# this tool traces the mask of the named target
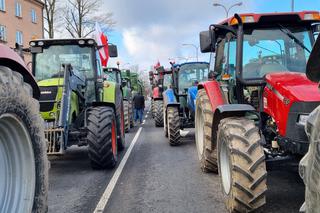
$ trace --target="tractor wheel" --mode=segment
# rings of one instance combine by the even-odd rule
[[[44,134],[43,121],[40,116],[38,102],[32,98],[33,90],[31,86],[24,81],[22,75],[4,66],[0,66],[0,172],[0,212],[46,212],[48,208],[47,204],[48,186],[48,164],[46,149],[46,142]]]
[[[243,118],[238,118],[234,117],[221,120],[218,130],[218,136],[217,140],[218,144],[218,160],[220,180],[225,198],[227,208],[229,212],[251,212],[260,208],[265,205],[266,201],[265,194],[267,189],[266,180],[267,176],[264,151],[261,145],[259,144],[261,139],[258,128],[255,125],[253,121]]]
[[[125,127],[125,131],[126,133],[130,131],[130,114],[129,103],[128,101],[124,101],[123,103],[124,109],[124,117]]]
[[[154,101],[154,110],[155,122],[155,126],[158,127],[163,127],[163,101],[161,100],[156,100],[158,101]]]
[[[117,152],[118,148],[117,143],[117,124],[115,113],[112,107],[95,107],[89,111],[88,120],[88,131],[87,140],[89,147],[89,156],[91,163],[92,168],[97,169],[114,168],[116,164],[117,160]]]
[[[198,93],[198,97],[196,102],[195,123],[195,136],[197,148],[198,156],[200,161],[201,169],[205,172],[211,172],[218,173],[217,156],[216,145],[212,145],[212,135],[213,115],[211,105],[208,97],[205,90],[201,89]]]
[[[164,129],[164,133],[165,137],[168,137],[168,133],[167,120],[167,114],[165,109],[163,109],[163,119]]]
[[[180,121],[179,112],[177,107],[168,107],[167,112],[167,124],[168,132],[169,144],[173,146],[180,145],[181,142],[180,137]]]
[[[154,101],[152,98],[151,103],[151,110],[152,118],[156,117],[153,115],[155,115],[154,112]]]
[[[124,150],[125,146],[125,122],[124,109],[124,105],[122,99],[122,97],[120,97],[120,101],[117,107],[117,111],[118,110],[116,118],[117,122],[117,138],[118,150],[120,151]]]
[[[133,108],[133,104],[134,103],[130,102],[129,106],[130,114],[129,112],[130,118],[130,127],[133,128],[134,126],[134,121]]]

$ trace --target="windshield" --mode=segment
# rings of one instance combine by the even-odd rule
[[[87,78],[93,78],[94,76],[92,60],[91,55],[92,51],[92,47],[80,47],[77,45],[66,45],[62,46],[54,45],[43,49],[43,53],[39,53],[35,55],[35,76],[38,81],[46,79],[54,78],[63,77],[63,71],[62,64],[71,64],[73,68],[74,72],[78,73],[83,76]]]
[[[283,29],[284,27],[280,26],[276,28],[260,29],[256,29],[244,32],[243,55],[243,78],[248,79],[261,78],[267,74],[273,72],[305,72],[306,63],[310,55],[309,51],[312,47],[311,33],[305,28],[301,27],[291,27]]]
[[[179,84],[179,93],[185,93],[188,89],[189,88],[196,85],[200,82],[205,81],[208,79],[208,73],[209,65],[204,63],[194,63],[192,64],[187,64],[183,65],[180,67],[178,80]]]
[[[116,83],[117,82],[116,73],[115,72],[105,71],[104,72],[104,79],[108,81],[115,82]]]

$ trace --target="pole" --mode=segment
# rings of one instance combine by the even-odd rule
[[[291,11],[294,12],[294,0],[291,0]]]
[[[198,49],[199,47],[193,44],[181,44],[184,46],[191,46],[195,48],[196,52],[196,57],[197,63],[199,61],[198,58]]]

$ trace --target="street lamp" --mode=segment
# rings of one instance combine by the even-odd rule
[[[224,8],[224,9],[226,13],[226,18],[230,17],[229,16],[229,13],[232,8],[236,6],[240,6],[244,3],[240,2],[238,3],[237,3],[233,5],[232,5],[228,8],[222,4],[218,3],[214,3],[213,6],[218,7],[219,6],[223,8]]]
[[[200,47],[194,44],[182,44],[182,46],[191,46],[195,48],[196,52],[196,57],[198,63],[198,48]]]

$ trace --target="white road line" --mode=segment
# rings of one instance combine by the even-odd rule
[[[146,115],[145,118],[148,118],[148,115]]]
[[[111,195],[114,188],[119,178],[128,159],[131,153],[133,148],[137,141],[142,130],[142,127],[140,127],[138,131],[132,141],[129,148],[128,149],[121,162],[118,167],[109,183],[104,192],[102,196],[93,213],[99,213],[103,212]]]

